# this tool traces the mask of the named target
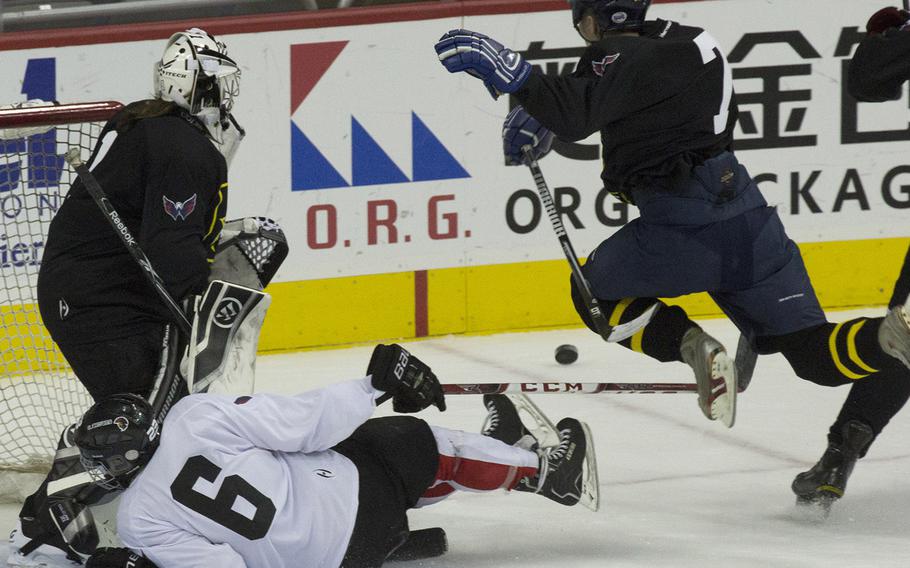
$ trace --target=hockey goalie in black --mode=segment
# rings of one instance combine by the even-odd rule
[[[910,332],[902,300],[882,318],[859,318],[841,323],[829,323],[820,307],[797,246],[787,236],[775,208],[769,207],[754,181],[730,149],[737,112],[730,68],[721,49],[706,30],[665,20],[644,21],[651,0],[573,0],[572,22],[588,46],[571,76],[553,77],[536,72],[521,56],[485,35],[467,30],[450,30],[435,46],[440,59],[449,72],[466,72],[480,79],[494,98],[509,92],[522,104],[508,116],[503,131],[507,164],[522,164],[526,159],[523,149],[529,145],[534,159],[545,154],[553,135],[568,140],[581,140],[599,131],[603,150],[603,183],[616,197],[638,206],[640,215],[598,246],[582,268],[611,326],[633,320],[655,304],[660,306],[651,319],[622,345],[662,361],[685,361],[695,370],[701,408],[708,417],[732,426],[735,410],[735,381],[728,380],[735,370],[721,345],[698,327],[681,308],[667,306],[657,298],[707,291],[758,353],[782,353],[799,377],[826,386],[853,384],[856,396],[840,418],[864,424],[871,440],[889,420],[876,405],[858,393],[869,385],[910,381]],[[586,325],[595,328],[573,282],[573,300]],[[828,497],[817,485],[808,492],[810,499]]]
[[[184,307],[193,327],[190,338],[178,329],[171,314],[79,178],[74,182],[50,226],[38,279],[38,302],[43,322],[78,378],[95,400],[126,391],[149,399],[159,420],[183,393],[206,391],[225,368],[251,369],[259,330],[270,298],[261,291],[288,250],[277,227],[259,218],[225,222],[228,163],[244,133],[231,113],[239,88],[240,71],[221,41],[195,28],[172,35],[156,68],[155,98],[129,104],[106,123],[87,164],[116,212],[163,281],[167,293]],[[99,540],[88,507],[98,496],[84,475],[71,439],[75,424],[63,432],[51,471],[43,485],[23,503],[19,527],[13,532],[10,565],[37,566],[61,556],[77,562],[91,554]],[[243,259],[245,245],[267,233],[272,238],[263,249],[278,255]],[[209,325],[224,297],[237,302],[236,317],[217,326]],[[227,390],[251,391],[251,373]]]

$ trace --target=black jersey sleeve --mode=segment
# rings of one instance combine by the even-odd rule
[[[588,47],[571,76],[549,76],[534,72],[516,96],[528,112],[563,140],[580,140],[612,124],[676,96],[691,86],[699,76],[705,73],[705,66],[692,39],[701,29],[677,26],[680,38],[655,41],[650,38],[620,36],[609,38]]]
[[[601,75],[590,73],[576,73],[569,76],[550,76],[535,72],[515,95],[529,113],[561,138],[570,141],[581,140],[602,129],[604,125],[616,120],[629,112],[630,99],[627,95],[638,90],[634,88],[635,75],[632,71],[634,52],[624,53],[613,62],[603,66]],[[586,69],[592,62],[600,52],[591,48],[579,62],[577,67]],[[605,53],[603,57],[611,57],[612,53]]]
[[[893,29],[882,35],[867,35],[858,46],[849,66],[847,87],[850,94],[859,100],[869,102],[880,102],[897,99],[901,96],[902,84],[910,79],[910,32]]]
[[[139,122],[145,129],[147,157],[144,197],[139,243],[162,278],[173,297],[179,300],[192,293],[198,294],[204,290],[225,215],[227,195],[226,165],[222,156],[204,136],[187,128],[186,122],[177,116]]]

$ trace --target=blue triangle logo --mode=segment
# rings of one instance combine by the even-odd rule
[[[412,110],[412,145],[413,167],[413,181],[425,181],[464,178],[472,177],[468,173]]]
[[[348,183],[292,120],[291,125],[291,151],[292,191],[310,190],[343,187],[349,187]]]
[[[358,186],[402,183],[410,181],[407,177],[355,118],[352,115],[352,186]]]

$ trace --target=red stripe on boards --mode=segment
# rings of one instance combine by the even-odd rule
[[[420,270],[414,272],[414,295],[415,299],[414,306],[415,337],[425,337],[429,335],[428,314],[428,275],[426,270]]]

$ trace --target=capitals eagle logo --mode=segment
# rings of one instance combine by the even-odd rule
[[[613,63],[620,57],[620,53],[617,53],[609,55],[604,56],[601,60],[597,61],[592,61],[592,66],[594,73],[598,76],[603,76],[607,66]]]
[[[194,211],[196,204],[197,194],[193,194],[190,198],[182,202],[174,201],[169,199],[165,196],[163,196],[163,204],[166,214],[176,221],[179,220],[186,220],[190,214]]]

